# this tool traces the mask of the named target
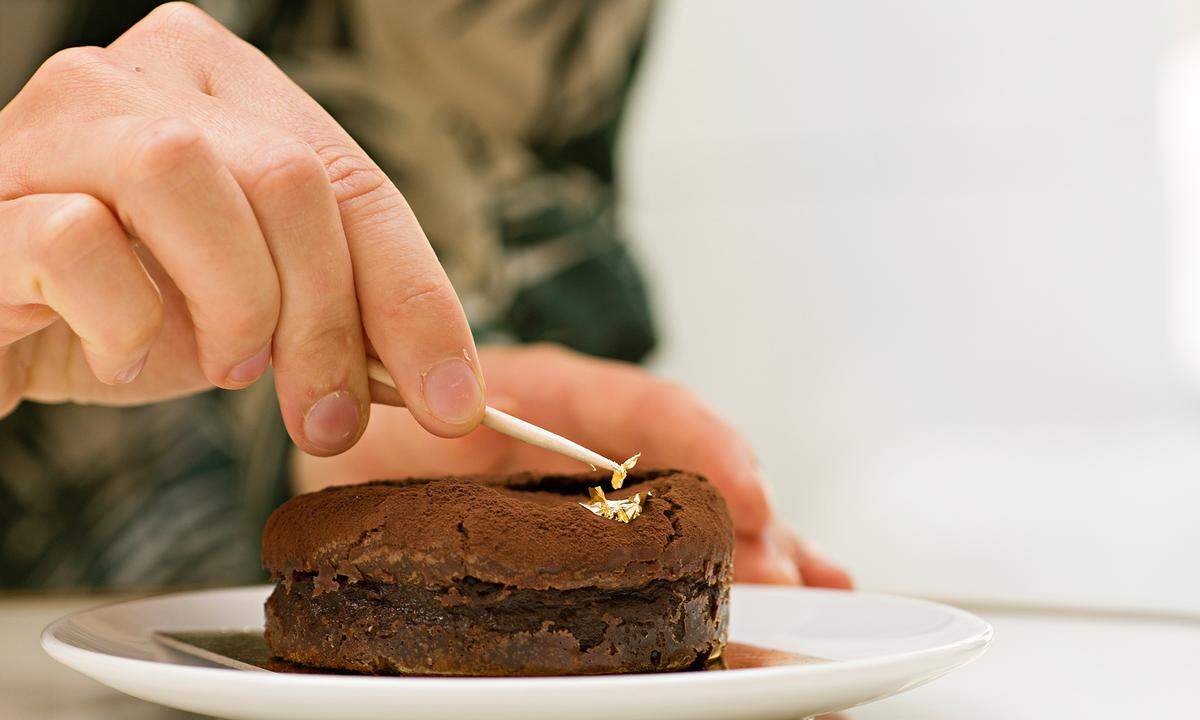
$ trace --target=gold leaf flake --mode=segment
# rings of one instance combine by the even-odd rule
[[[578,504],[597,515],[609,519],[615,519],[619,522],[628,523],[640,516],[642,510],[643,498],[640,493],[621,500],[608,500],[600,487],[591,487],[589,491],[590,502]],[[647,492],[645,497],[649,498],[652,494]]]
[[[613,489],[620,489],[624,481],[628,474],[628,471],[633,469],[640,457],[639,452],[621,464],[619,468],[613,471],[611,480]]]
[[[586,504],[580,503],[593,512],[605,518],[612,519],[614,514],[611,504],[607,500],[601,487],[597,486],[589,488],[590,502]]]

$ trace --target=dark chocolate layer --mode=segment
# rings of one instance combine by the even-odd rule
[[[583,588],[568,591],[514,590],[469,579],[437,590],[365,582],[347,583],[336,591],[316,592],[311,578],[278,587],[267,602],[267,641],[276,655],[295,663],[375,674],[536,675],[666,671],[691,667],[705,660],[726,641],[728,617],[728,586],[693,580],[656,581],[634,590]]]

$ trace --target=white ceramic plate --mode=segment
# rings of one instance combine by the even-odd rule
[[[434,678],[291,674],[240,671],[212,666],[168,649],[151,639],[151,632],[263,627],[263,603],[272,588],[264,586],[166,595],[79,612],[52,623],[43,633],[42,645],[53,658],[118,690],[157,703],[203,714],[240,719],[483,718],[609,720],[614,717],[701,720],[705,718],[796,718],[848,708],[916,687],[978,657],[993,634],[987,623],[964,611],[931,602],[880,595],[738,584],[732,594],[731,641],[822,657],[832,662],[741,670],[614,676],[529,678]]]

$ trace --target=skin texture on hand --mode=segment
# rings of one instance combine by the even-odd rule
[[[0,115],[0,411],[2,416],[23,399],[115,404],[151,402],[216,386],[235,389],[250,385],[273,362],[281,412],[293,440],[306,452],[331,455],[353,445],[366,426],[371,402],[364,358],[368,348],[386,364],[405,402],[424,429],[447,438],[465,434],[479,423],[484,403],[482,372],[462,307],[417,221],[397,189],[338,124],[263,55],[190,4],[162,5],[106,48],[73,48],[51,57]]]
[[[767,487],[751,449],[739,433],[684,388],[657,378],[634,365],[596,359],[549,345],[539,346],[482,348],[481,355],[488,368],[490,405],[578,441],[608,457],[621,458],[641,450],[641,465],[678,467],[703,473],[720,488],[730,508],[736,530],[735,577],[740,581],[850,588],[851,580],[845,572],[810,550],[793,531],[778,520],[772,510]],[[537,470],[575,472],[584,469],[579,463],[482,428],[463,438],[448,440],[430,436],[401,408],[376,406],[370,426],[357,446],[336,458],[296,457],[292,468],[298,491],[309,491],[334,484],[350,484],[375,478]]]

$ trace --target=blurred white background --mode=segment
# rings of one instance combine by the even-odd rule
[[[747,431],[760,451],[785,512],[815,542],[852,569],[863,587],[941,596],[1200,611],[1200,405],[1172,350],[1167,196],[1161,114],[1164,66],[1191,22],[1188,7],[1164,0],[1097,2],[1093,0],[738,2],[674,2],[663,7],[623,146],[624,219],[654,277],[665,340],[656,368],[693,386]]]

